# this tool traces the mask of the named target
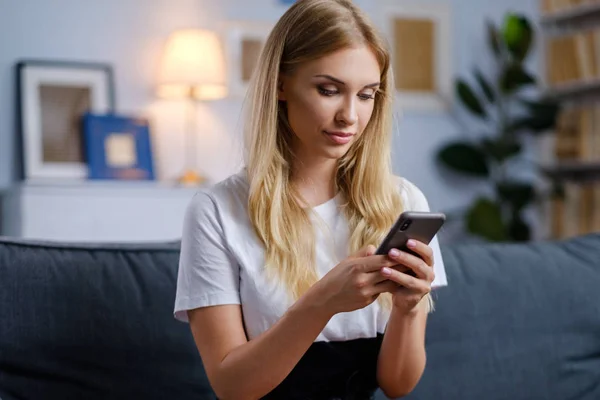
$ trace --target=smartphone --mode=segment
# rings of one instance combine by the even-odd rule
[[[377,255],[387,255],[391,249],[395,248],[409,253],[419,257],[417,253],[408,248],[407,243],[409,239],[417,240],[428,245],[446,221],[446,217],[444,213],[429,212],[405,211],[401,214],[384,239],[376,252]]]

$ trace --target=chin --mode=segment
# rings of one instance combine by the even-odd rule
[[[329,148],[323,149],[322,153],[326,158],[331,159],[338,160],[342,158],[347,153],[351,146],[351,144],[347,144],[349,145],[340,146],[333,148]]]

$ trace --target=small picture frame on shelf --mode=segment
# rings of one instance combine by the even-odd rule
[[[403,109],[421,111],[445,111],[451,101],[453,88],[451,50],[451,14],[449,6],[443,3],[424,3],[413,1],[404,2],[387,0],[378,7],[378,19],[391,48],[391,58],[397,103]]]
[[[226,59],[228,70],[228,93],[233,97],[241,98],[245,96],[251,79],[263,48],[267,38],[275,24],[264,22],[228,21],[222,27],[222,34],[224,38]]]
[[[100,114],[86,113],[83,118],[85,155],[88,162],[89,180],[155,180],[154,165],[149,123],[148,119],[112,114]]]
[[[81,118],[85,112],[104,113],[113,112],[115,108],[114,83],[112,68],[109,64],[81,62],[42,60],[24,60],[16,63],[17,114],[18,138],[21,150],[21,179],[29,181],[54,179],[83,180],[88,174],[82,143]]]

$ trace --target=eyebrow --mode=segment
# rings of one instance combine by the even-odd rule
[[[330,75],[324,74],[318,74],[320,75],[315,75],[315,77],[319,77],[326,78],[330,80],[340,84],[345,85],[345,82],[342,81]],[[371,88],[375,87],[380,86],[380,82],[376,82],[364,86],[364,88]]]

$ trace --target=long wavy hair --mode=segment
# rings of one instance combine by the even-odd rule
[[[291,141],[294,134],[287,120],[286,104],[278,100],[278,84],[280,76],[293,73],[300,64],[323,57],[339,50],[362,45],[368,46],[376,57],[381,70],[380,89],[375,96],[373,113],[364,131],[337,164],[335,179],[336,189],[345,201],[343,209],[351,234],[348,252],[354,252],[368,244],[378,245],[403,209],[398,180],[392,175],[391,162],[392,102],[393,88],[389,51],[365,15],[349,0],[298,0],[279,20],[266,40],[251,82],[247,99],[247,122],[245,126],[245,160],[249,189],[249,218],[258,237],[264,246],[267,272],[282,282],[295,300],[318,280],[315,264],[315,236],[309,209],[303,207],[297,200],[301,197],[290,181],[293,157]],[[390,306],[390,295],[381,295],[378,300],[384,306]]]

